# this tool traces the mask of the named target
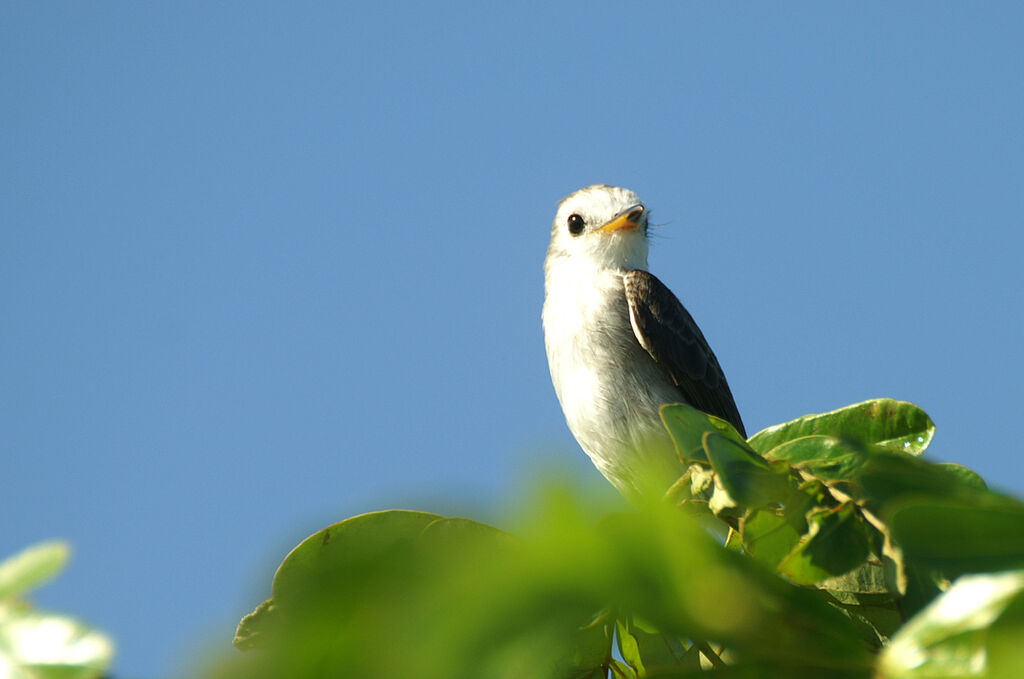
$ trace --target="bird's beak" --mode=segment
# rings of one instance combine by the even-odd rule
[[[632,230],[637,228],[645,211],[644,205],[634,205],[621,212],[614,218],[596,230],[596,232],[609,233],[621,230]]]

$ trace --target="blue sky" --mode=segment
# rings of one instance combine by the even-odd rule
[[[657,223],[650,265],[696,316],[725,370],[749,431],[879,395],[913,400],[939,425],[930,456],[968,464],[1004,490],[1024,491],[1017,439],[1022,398],[1024,170],[1024,9],[1014,3],[824,3],[463,4],[60,3],[4,2],[0,11],[0,439],[8,472],[0,477],[0,555],[49,537],[67,537],[77,550],[70,571],[38,595],[40,604],[74,613],[107,629],[119,642],[118,675],[150,678],[180,671],[196,648],[229,643],[237,618],[266,596],[273,568],[308,532],[355,513],[397,505],[489,517],[543,464],[571,469],[583,482],[602,482],[567,432],[549,381],[539,317],[544,292],[541,268],[556,201],[582,185],[605,181],[637,190]]]

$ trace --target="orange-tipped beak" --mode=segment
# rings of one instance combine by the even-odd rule
[[[596,230],[596,232],[609,233],[621,230],[631,230],[637,228],[644,213],[645,209],[642,205],[635,205],[625,210],[608,222]]]

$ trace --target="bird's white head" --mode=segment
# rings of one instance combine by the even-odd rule
[[[569,261],[578,266],[586,266],[598,269],[646,269],[648,249],[647,237],[648,213],[635,192],[622,188],[597,184],[579,190],[562,200],[553,223],[550,243],[545,264],[547,271]]]

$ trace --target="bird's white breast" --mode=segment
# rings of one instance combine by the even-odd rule
[[[638,493],[656,477],[655,482],[667,487],[682,471],[672,444],[662,425],[658,412],[660,405],[679,400],[678,393],[668,377],[639,344],[630,324],[621,270],[588,268],[573,261],[565,261],[548,271],[543,318],[545,341],[552,379],[570,430],[601,472],[626,494]]]

